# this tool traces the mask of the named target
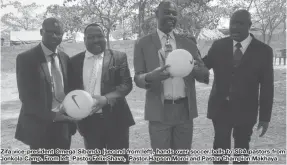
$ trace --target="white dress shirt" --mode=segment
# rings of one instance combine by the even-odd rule
[[[173,77],[175,78],[169,78],[163,81],[164,93],[164,98],[167,99],[175,100],[181,98],[186,97],[185,88],[185,83],[183,78],[177,77]],[[161,44],[163,50],[165,47],[165,45],[167,37],[166,34],[161,31],[162,30],[157,29],[157,33],[158,33]],[[172,47],[173,50],[177,49],[176,46],[176,42],[173,31],[172,30],[169,34],[171,38],[170,39],[170,43]]]
[[[83,67],[83,78],[84,90],[88,92],[93,96],[97,95],[101,95],[101,84],[102,68],[104,53],[102,53],[99,55],[94,55],[87,50],[86,50],[84,62]],[[93,81],[90,79],[96,79],[96,82],[93,91],[90,91],[91,84],[89,84]],[[91,75],[94,73],[92,73],[94,65],[95,65],[96,69],[96,73],[95,75]],[[103,110],[100,110],[96,113],[101,113],[102,111]]]
[[[49,49],[41,42],[41,46],[45,56],[47,62],[48,68],[50,75],[51,76],[52,76],[51,71],[51,58],[50,54],[51,55],[54,53],[58,53],[57,48],[55,52],[54,52]],[[62,70],[58,56],[55,56],[54,59],[55,59],[55,63],[60,70],[60,73],[62,77],[62,84],[64,88],[63,76],[62,71]],[[61,104],[55,99],[55,95],[53,94],[52,110],[53,111],[55,111],[55,108]]]
[[[252,36],[251,38],[250,33],[247,38],[240,42],[242,46],[240,49],[242,52],[244,56],[244,54],[245,52],[252,40]],[[235,46],[238,42],[233,40],[233,52],[235,52],[236,48],[236,46]]]

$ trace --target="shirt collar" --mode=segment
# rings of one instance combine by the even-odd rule
[[[43,42],[41,42],[41,46],[45,56],[49,56],[55,53],[59,53],[58,52],[56,48],[55,52],[52,51],[43,44]]]
[[[252,39],[251,35],[249,34],[247,38],[240,42],[242,46],[243,49],[245,49],[251,41]],[[235,46],[238,42],[233,40],[233,45],[235,48]]]
[[[101,56],[99,57],[103,57],[104,56],[104,52],[103,52],[99,55],[95,55],[90,52],[87,50],[86,50],[85,54],[85,58],[97,57]]]
[[[161,30],[157,28],[157,32],[159,36],[160,40],[164,37],[166,37],[166,34],[161,31]],[[171,39],[175,40],[174,34],[172,29],[171,33],[170,31],[169,34],[171,38]]]

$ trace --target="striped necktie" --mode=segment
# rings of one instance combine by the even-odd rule
[[[54,54],[50,55],[51,59],[51,73],[52,85],[54,96],[54,97],[58,102],[62,102],[65,97],[63,82],[63,77],[62,77],[60,69],[58,65],[57,64],[56,65],[55,58],[57,55],[55,52]]]
[[[171,37],[168,33],[166,36],[165,50],[164,48],[165,52],[165,56],[167,57],[169,53],[173,50],[172,47],[171,43],[170,42]]]

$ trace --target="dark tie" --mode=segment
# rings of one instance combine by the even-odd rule
[[[62,102],[65,96],[64,89],[63,83],[62,85],[63,79],[60,70],[59,66],[56,64],[55,59],[55,57],[58,55],[55,53],[50,56],[51,58],[51,69],[52,85],[54,86],[52,86],[55,99],[59,102]]]
[[[235,67],[237,67],[240,63],[241,59],[243,55],[242,51],[240,49],[242,46],[240,42],[239,42],[235,45],[236,49],[233,56],[233,62]]]

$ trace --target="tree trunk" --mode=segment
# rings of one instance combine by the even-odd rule
[[[109,34],[110,36],[110,28],[108,29],[107,30],[106,36],[107,40],[107,48],[110,49],[111,48],[110,45]]]
[[[247,11],[249,11],[251,7],[253,0],[251,0],[247,9]]]
[[[273,32],[269,32],[268,36],[267,45],[270,45],[272,37]]]
[[[146,4],[146,0],[142,1],[144,0],[140,0],[139,7],[139,12],[138,17],[139,25],[138,29],[139,28],[138,35],[139,39],[142,35],[142,26],[144,23],[145,8]]]
[[[267,43],[265,42],[266,40],[266,34],[264,29],[261,33],[262,35],[262,42]]]

